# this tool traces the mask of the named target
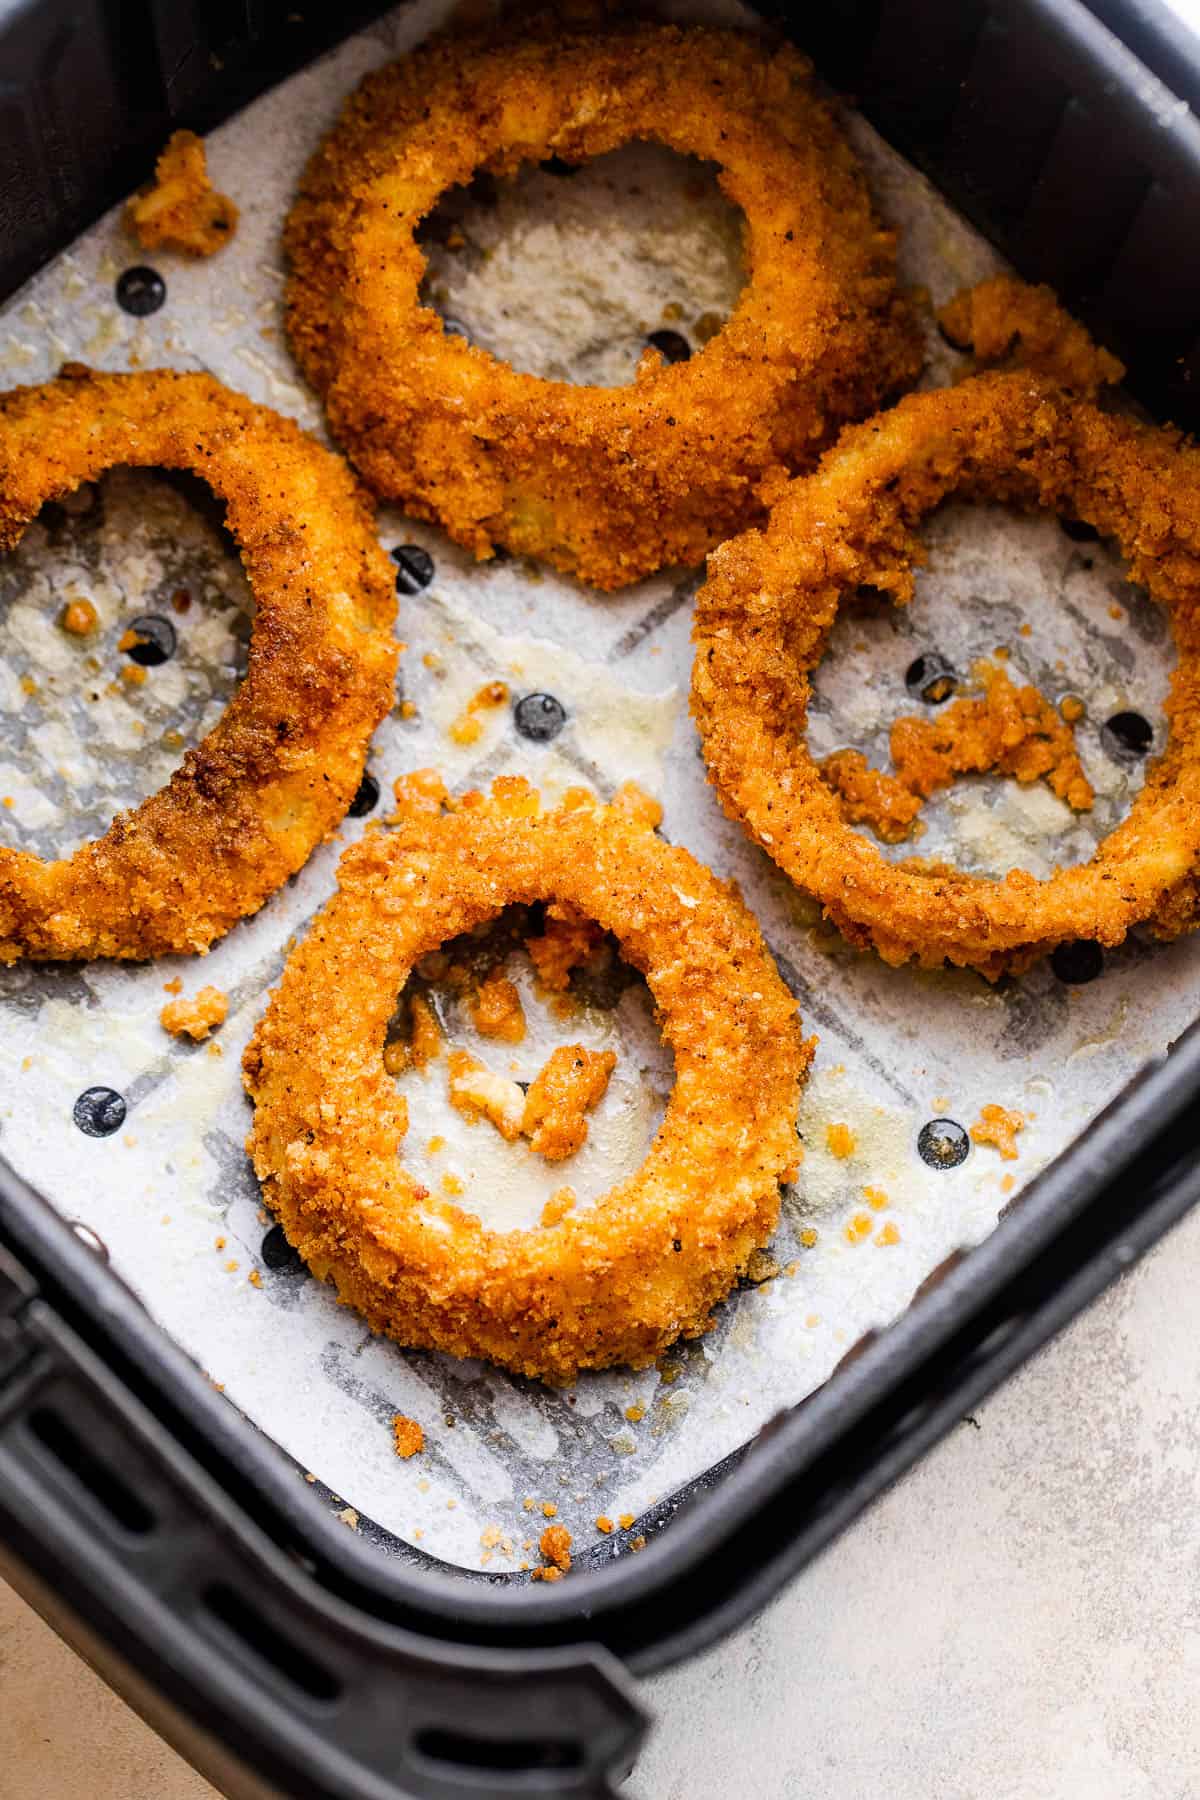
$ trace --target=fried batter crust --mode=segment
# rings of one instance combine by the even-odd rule
[[[50,864],[27,852],[0,846],[0,964],[18,959],[138,958],[205,950],[238,919],[256,910],[340,822],[361,778],[368,738],[391,704],[396,657],[394,585],[366,503],[348,468],[292,423],[226,389],[206,375],[169,372],[101,375],[72,365],[72,376],[0,396],[0,548],[12,548],[46,500],[61,497],[117,465],[190,469],[227,503],[227,519],[257,601],[247,673],[219,722],[159,792],[115,819],[105,836]]]
[[[765,474],[809,465],[843,420],[861,416],[916,377],[921,359],[914,319],[894,288],[894,239],[876,221],[858,165],[826,105],[810,87],[810,64],[789,47],[767,51],[759,40],[733,31],[639,25],[596,36],[531,34],[511,45],[439,40],[365,79],[308,167],[286,226],[289,339],[303,371],[324,398],[332,428],[371,485],[486,558],[496,545],[544,559],[603,589],[619,588],[667,564],[697,564],[711,546],[763,513],[756,491]],[[547,380],[515,370],[445,329],[438,314],[418,302],[425,261],[413,232],[446,190],[484,169],[500,175],[552,155],[579,163],[639,137],[718,163],[722,190],[744,213],[747,282],[729,321],[692,359],[671,365],[647,351],[633,385],[608,389]]]
[[[887,962],[972,965],[989,977],[1026,965],[1067,938],[1117,945],[1139,920],[1170,936],[1197,919],[1194,870],[1200,851],[1200,450],[1177,433],[1109,415],[1028,374],[986,374],[950,389],[908,397],[889,414],[848,430],[811,478],[791,483],[778,500],[766,531],[748,533],[714,553],[697,606],[692,702],[712,780],[725,807],[855,943],[875,947]],[[1179,656],[1167,703],[1170,737],[1127,816],[1084,865],[1057,870],[1044,882],[1019,869],[994,882],[914,858],[893,864],[848,824],[805,744],[810,681],[843,596],[861,583],[887,590],[899,604],[911,598],[919,521],[950,492],[1078,516],[1118,542],[1133,581],[1141,582],[1168,611]]]
[[[245,1084],[257,1107],[249,1148],[269,1202],[304,1259],[377,1329],[404,1343],[478,1357],[554,1383],[568,1383],[580,1368],[649,1363],[672,1341],[707,1329],[711,1311],[776,1225],[781,1177],[795,1163],[797,1094],[812,1051],[800,1038],[795,1004],[779,977],[753,919],[732,888],[645,828],[605,807],[534,813],[512,804],[532,791],[513,779],[439,817],[403,815],[394,834],[375,829],[341,859],[339,892],[292,955],[244,1059]],[[664,1119],[641,1168],[585,1210],[567,1212],[552,1225],[501,1233],[414,1182],[397,1157],[402,1138],[394,1087],[383,1071],[381,1053],[396,994],[417,958],[515,902],[567,901],[616,935],[628,960],[645,974],[677,1074]]]

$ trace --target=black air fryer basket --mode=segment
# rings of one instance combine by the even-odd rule
[[[166,1735],[230,1795],[355,1799],[614,1793],[648,1725],[628,1679],[693,1653],[749,1616],[936,1440],[1163,1234],[1199,1197],[1200,1026],[1139,1077],[1027,1190],[999,1227],[805,1403],[776,1419],[745,1448],[637,1521],[648,1546],[635,1557],[609,1539],[578,1561],[569,1581],[538,1587],[466,1572],[344,1530],[273,1445],[235,1412],[70,1226],[0,1161],[0,1570]],[[1131,391],[1156,416],[1200,427],[1200,122],[1200,43],[1151,0],[837,0],[774,11],[822,72],[1032,279],[1047,280],[1129,363]],[[134,183],[172,128],[214,124],[379,9],[296,12],[258,0],[221,5],[16,3],[0,7],[0,294],[8,294]]]

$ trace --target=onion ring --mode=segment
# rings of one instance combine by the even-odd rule
[[[724,805],[798,885],[812,893],[851,942],[874,947],[887,962],[972,965],[990,978],[1027,965],[1062,941],[1083,938],[1114,946],[1137,923],[1175,906],[1165,930],[1181,929],[1190,909],[1173,894],[1200,857],[1200,451],[1175,432],[1108,415],[1027,374],[986,374],[953,388],[909,397],[888,414],[847,431],[811,478],[790,484],[777,502],[766,530],[747,534],[715,552],[697,604],[692,699],[711,778]],[[1169,613],[1179,657],[1166,706],[1171,736],[1126,817],[1083,866],[1058,869],[1044,882],[1019,869],[994,882],[915,858],[893,864],[848,824],[804,741],[811,680],[843,596],[860,584],[876,585],[902,604],[913,595],[912,566],[923,556],[913,529],[935,505],[952,492],[1076,515],[1118,542],[1131,573]]]
[[[0,548],[12,548],[43,505],[118,465],[191,469],[222,499],[257,602],[246,677],[213,731],[187,755],[167,786],[115,821],[104,836],[49,864],[29,852],[0,846],[0,959],[135,958],[201,950],[268,898],[340,821],[360,782],[369,736],[391,705],[395,660],[393,583],[366,504],[347,467],[293,424],[197,373],[100,374],[70,364],[57,381],[0,395]]]
[[[465,795],[451,812],[402,814],[395,832],[371,831],[341,858],[339,891],[289,962],[244,1057],[244,1082],[257,1107],[248,1146],[268,1201],[300,1255],[379,1331],[407,1344],[476,1357],[561,1385],[581,1368],[650,1363],[673,1340],[705,1331],[711,1311],[776,1225],[780,1183],[797,1164],[796,1104],[812,1048],[800,1040],[795,1004],[736,891],[627,815],[591,804],[545,812],[523,779],[497,780],[490,797]],[[677,1067],[665,1118],[641,1168],[589,1207],[530,1230],[491,1233],[473,1216],[418,1186],[397,1158],[405,1115],[383,1064],[384,1035],[399,992],[417,958],[517,901],[564,900],[615,934],[628,961],[644,973]]]
[[[289,337],[302,370],[324,398],[332,428],[371,486],[486,558],[496,545],[544,559],[603,589],[620,587],[671,563],[695,564],[722,538],[763,513],[756,489],[767,474],[810,464],[841,421],[861,416],[916,377],[921,359],[914,319],[894,289],[894,238],[876,222],[857,162],[809,81],[810,64],[789,47],[771,52],[747,34],[646,25],[596,36],[532,37],[504,47],[439,41],[366,79],[309,165],[286,226]],[[745,215],[748,281],[728,322],[696,356],[669,366],[648,352],[632,386],[600,389],[520,373],[445,329],[437,313],[418,302],[425,262],[413,231],[446,190],[483,170],[501,174],[549,156],[582,162],[639,137],[719,163],[721,188]]]

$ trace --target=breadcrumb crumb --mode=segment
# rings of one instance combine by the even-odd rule
[[[407,1460],[424,1450],[425,1444],[425,1436],[424,1429],[418,1421],[401,1414],[395,1414],[392,1421],[395,1453],[400,1459]]]
[[[197,1042],[207,1038],[212,1030],[224,1022],[228,1011],[228,997],[222,990],[211,985],[201,988],[192,999],[176,998],[164,1005],[160,1013],[160,1023],[167,1032],[174,1036],[187,1035]]]
[[[979,1118],[971,1128],[970,1135],[975,1144],[994,1146],[1004,1160],[1016,1160],[1018,1153],[1015,1138],[1024,1128],[1026,1122],[1024,1115],[996,1104],[991,1104],[983,1106]]]
[[[213,188],[208,176],[204,141],[192,131],[174,132],[156,162],[154,185],[128,202],[126,218],[142,249],[170,248],[194,257],[209,257],[230,241],[236,229],[239,213],[233,201]]]

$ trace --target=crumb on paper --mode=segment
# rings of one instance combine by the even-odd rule
[[[522,1042],[526,1034],[526,1021],[519,993],[514,983],[498,971],[494,971],[481,984],[471,1001],[471,1013],[475,1027],[481,1035],[514,1044]]]
[[[222,990],[211,985],[201,988],[193,998],[176,998],[166,1004],[160,1012],[160,1023],[167,1032],[174,1036],[187,1035],[197,1042],[207,1038],[212,1030],[224,1022],[228,1011],[228,997]]]
[[[96,607],[90,599],[82,598],[70,602],[64,606],[59,616],[60,627],[68,635],[83,638],[93,635],[97,629],[99,622],[99,617]]]
[[[462,1195],[465,1190],[465,1183],[462,1177],[453,1171],[446,1171],[441,1178],[441,1190],[447,1197],[456,1198]]]
[[[557,1512],[557,1504],[547,1501],[542,1503],[541,1510],[543,1515],[547,1518],[552,1518],[556,1516]]]
[[[215,1239],[214,1247],[218,1252],[224,1250],[227,1244],[227,1239],[223,1234]]]
[[[552,991],[563,992],[569,987],[571,969],[591,961],[605,939],[600,927],[568,903],[552,902],[547,906],[543,934],[525,940],[525,946],[542,986]]]
[[[869,1236],[873,1228],[873,1221],[869,1214],[860,1212],[854,1215],[847,1224],[845,1230],[845,1235],[848,1242],[855,1244],[862,1242]]]
[[[624,1409],[623,1416],[630,1423],[639,1423],[644,1419],[646,1408],[641,1402],[635,1402]]]
[[[560,1524],[551,1524],[542,1532],[539,1542],[539,1549],[544,1559],[565,1573],[570,1569],[572,1537],[566,1527]]]
[[[524,1102],[521,1130],[529,1139],[531,1149],[550,1163],[565,1160],[579,1150],[589,1135],[586,1115],[604,1096],[617,1060],[613,1051],[594,1052],[576,1044],[556,1047],[530,1086]]]
[[[409,1035],[407,1040],[395,1039],[384,1045],[383,1060],[385,1069],[391,1076],[398,1076],[411,1067],[421,1071],[440,1054],[442,1043],[441,1029],[432,1007],[422,994],[413,994],[409,1010]]]
[[[983,1107],[979,1118],[971,1128],[970,1135],[975,1144],[993,1146],[1005,1161],[1015,1160],[1019,1156],[1015,1138],[1024,1128],[1026,1121],[1024,1115],[996,1104],[988,1104]]]
[[[635,1522],[635,1515],[630,1513],[624,1513],[619,1516],[618,1521],[619,1525],[622,1530],[627,1530],[631,1528]]]
[[[746,1264],[746,1276],[750,1281],[759,1284],[772,1280],[780,1274],[780,1266],[777,1260],[766,1250],[759,1248],[751,1252]]]
[[[832,1155],[841,1160],[847,1159],[853,1155],[857,1147],[855,1135],[850,1126],[843,1122],[833,1122],[826,1125],[826,1146]]]
[[[395,779],[392,784],[397,814],[400,818],[438,815],[449,798],[448,790],[438,771],[430,767],[409,772]]]
[[[1015,1186],[1015,1178],[1012,1173],[1006,1173],[1002,1178],[1000,1182],[1000,1190],[1005,1194],[1011,1194]]]
[[[554,1565],[535,1567],[531,1573],[531,1581],[555,1582],[563,1578],[562,1571]]]
[[[225,1263],[225,1272],[234,1273],[239,1269],[240,1265],[238,1259],[231,1259]]]
[[[883,842],[898,843],[912,835],[925,800],[963,775],[996,771],[1026,785],[1044,779],[1056,796],[1077,812],[1090,811],[1095,797],[1080,760],[1071,723],[1061,706],[1057,709],[1030,684],[1019,688],[1004,669],[982,660],[972,670],[979,697],[960,697],[933,719],[907,714],[893,723],[889,741],[894,773],[872,768],[859,750],[836,750],[820,764],[822,776],[840,800],[848,824],[866,823]]]
[[[483,732],[483,724],[478,715],[482,711],[495,709],[506,704],[509,698],[509,689],[503,681],[492,680],[479,689],[448,728],[448,734],[454,742],[465,746],[478,741]]]
[[[819,1235],[816,1229],[811,1227],[804,1227],[800,1233],[800,1239],[801,1245],[805,1248],[812,1248],[817,1244]]]
[[[558,1224],[576,1206],[577,1198],[575,1190],[567,1184],[554,1191],[544,1205],[540,1217],[540,1224],[544,1227],[551,1227]]]
[[[875,1244],[882,1247],[892,1246],[900,1242],[900,1233],[899,1228],[895,1222],[890,1220],[885,1222],[874,1240]]]
[[[177,976],[163,984],[163,991],[176,996],[182,992],[183,985],[182,978]]]
[[[425,1434],[423,1428],[419,1422],[405,1415],[397,1413],[392,1421],[395,1455],[406,1461],[421,1452],[425,1446]]]
[[[606,1515],[601,1514],[594,1521],[596,1529],[605,1535],[611,1534],[614,1529],[614,1521]]]
[[[167,248],[195,257],[209,257],[230,241],[238,224],[239,210],[232,200],[214,189],[209,179],[204,141],[192,131],[174,132],[156,162],[154,184],[128,202],[126,218],[142,249]]]
[[[869,1206],[876,1211],[885,1210],[889,1204],[889,1196],[885,1191],[875,1187],[864,1187],[863,1194]]]
[[[521,1135],[527,1097],[515,1081],[497,1074],[468,1052],[456,1048],[448,1057],[449,1098],[452,1105],[469,1120],[488,1119],[506,1141],[515,1142]]]

